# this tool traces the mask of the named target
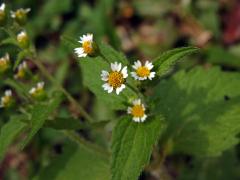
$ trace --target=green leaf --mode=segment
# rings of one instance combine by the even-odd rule
[[[124,54],[121,53],[116,51],[117,50],[115,50],[110,46],[104,43],[99,43],[98,46],[99,44],[99,48],[102,55],[110,62],[120,62],[125,65],[129,64],[128,63],[128,61],[124,55]]]
[[[99,154],[92,151],[83,147],[74,145],[71,144],[64,148],[64,150],[63,154],[58,157],[48,166],[41,171],[38,177],[34,178],[34,180],[73,180],[77,179],[90,180],[109,180],[110,178],[108,161]]]
[[[102,86],[105,82],[101,80],[101,71],[104,70],[110,71],[110,65],[107,64],[101,57],[93,58],[85,57],[87,58],[81,58],[79,61],[81,68],[83,76],[83,81],[84,85],[88,87],[97,97],[99,101],[101,101],[107,105],[111,109],[126,109],[126,107],[125,102],[130,98],[136,97],[135,93],[130,89],[128,87],[126,88],[118,95],[114,92],[110,94],[103,90]]]
[[[22,116],[12,116],[12,118],[5,124],[3,126],[0,131],[0,162],[4,156],[6,151],[9,146],[21,132],[25,129],[26,125],[20,120],[25,117]]]
[[[130,117],[125,117],[120,119],[113,132],[112,143],[112,162],[111,166],[112,174],[112,180],[136,180],[140,174],[144,167],[149,161],[152,150],[155,143],[156,143],[162,132],[164,127],[163,120],[163,116],[159,116],[151,119],[150,117],[143,123],[137,123],[132,121]]]
[[[154,60],[154,64],[156,71],[159,76],[162,76],[166,74],[171,70],[172,66],[176,64],[180,59],[199,50],[198,48],[194,47],[181,47],[183,48],[178,48],[170,50],[164,53]]]
[[[173,76],[172,78],[166,81],[162,81],[156,88],[151,100],[156,102],[155,113],[162,113],[167,120],[168,124],[168,127],[164,135],[165,138],[172,138],[174,143],[173,151],[178,151],[199,156],[216,156],[221,154],[225,150],[235,145],[239,142],[239,138],[236,137],[240,130],[240,107],[240,73],[235,73],[223,72],[218,68],[205,69],[201,68],[196,68],[188,72],[182,71]]]
[[[14,64],[14,69],[15,71],[18,66],[22,61],[29,53],[29,50],[23,50],[19,52],[17,56],[17,58]]]
[[[62,97],[60,93],[56,93],[54,97],[48,102],[40,103],[33,106],[29,113],[31,116],[30,120],[32,125],[30,132],[26,138],[25,138],[21,144],[21,148],[24,148],[44,124],[45,120],[50,116],[53,111],[57,109],[62,100]]]

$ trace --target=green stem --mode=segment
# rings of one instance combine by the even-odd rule
[[[71,94],[67,92],[67,90],[56,81],[53,77],[47,70],[41,62],[35,59],[31,61],[40,69],[40,70],[47,79],[57,86],[58,89],[63,92],[63,93],[67,98],[70,102],[76,106],[83,117],[89,122],[94,122],[94,121],[90,116],[78,102],[73,98]]]
[[[71,131],[65,131],[67,130],[63,131],[64,134],[75,142],[80,144],[81,145],[82,145],[91,150],[95,150],[94,151],[99,153],[103,155],[107,160],[110,154],[108,153],[110,152],[108,152],[104,149],[103,148],[88,141],[87,141],[79,136],[75,133]]]

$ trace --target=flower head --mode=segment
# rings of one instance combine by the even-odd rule
[[[133,104],[133,106],[132,107],[128,107],[128,111],[127,109],[128,114],[131,114],[133,118],[133,121],[138,122],[144,122],[146,120],[147,116],[145,113],[145,108],[144,104],[142,104],[140,99],[137,99],[132,102]]]
[[[133,72],[131,72],[132,77],[136,79],[137,80],[147,80],[145,79],[153,80],[151,79],[155,77],[155,72],[151,72],[152,67],[153,69],[153,64],[151,62],[147,61],[146,60],[145,65],[141,65],[143,64],[138,60],[139,61],[134,62],[133,69],[135,69],[135,71]]]
[[[6,17],[5,8],[5,3],[2,3],[0,7],[0,25],[3,25],[5,22]]]
[[[17,40],[20,46],[24,48],[28,47],[29,43],[29,39],[27,34],[26,31],[20,31],[22,32],[18,33],[17,38]]]
[[[31,88],[29,92],[30,95],[34,98],[39,99],[43,99],[45,96],[44,86],[45,84],[44,82],[40,82],[38,83],[37,83],[36,87]]]
[[[25,77],[27,70],[27,64],[24,60],[18,67],[17,72],[14,76],[16,79],[20,79]]]
[[[6,94],[2,97],[1,98],[0,106],[1,108],[5,108],[10,107],[13,103],[14,101],[12,97],[12,91],[10,90],[6,90],[5,93]]]
[[[120,63],[114,62],[116,63],[111,63],[111,72],[108,72],[104,70],[102,71],[101,76],[102,80],[106,82],[103,86],[102,86],[104,90],[108,91],[108,93],[110,93],[114,90],[115,90],[117,95],[126,87],[124,83],[125,83],[125,79],[126,79],[128,75],[127,70],[127,66],[126,66],[122,68],[122,64]]]
[[[0,73],[2,73],[6,71],[10,66],[10,58],[8,53],[7,52],[5,56],[0,58]]]
[[[11,17],[15,19],[17,23],[19,23],[21,25],[25,24],[27,19],[27,15],[29,11],[30,13],[31,9],[29,8],[25,8],[27,9],[19,8],[21,9],[17,9],[14,13],[14,11],[11,11]]]
[[[78,56],[79,57],[86,57],[87,55],[91,55],[93,54],[95,50],[93,38],[93,34],[86,34],[88,35],[83,35],[78,42],[82,44],[82,47],[78,48],[75,48],[75,52]]]

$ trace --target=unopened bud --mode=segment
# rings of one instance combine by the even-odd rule
[[[6,55],[0,58],[0,73],[4,73],[5,71],[9,69],[10,65],[10,60],[8,52]]]
[[[17,36],[17,40],[20,46],[20,47],[24,48],[28,48],[29,46],[29,38],[26,32],[25,31],[21,31]]]
[[[0,26],[3,26],[6,22],[6,16],[5,7],[5,3],[2,3],[0,7]]]
[[[16,12],[11,11],[11,17],[20,25],[25,25],[25,24],[27,20],[27,16],[28,12],[30,12],[31,9],[29,8],[25,9],[21,8],[15,11]]]

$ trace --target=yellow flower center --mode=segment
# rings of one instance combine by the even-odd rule
[[[145,110],[144,109],[142,105],[136,105],[132,107],[132,111],[131,114],[135,117],[143,117],[144,115]]]
[[[85,53],[90,54],[93,52],[92,42],[90,41],[86,41],[84,42],[83,42],[82,46],[84,50]]]
[[[110,73],[108,78],[108,82],[110,86],[111,86],[115,89],[119,87],[124,83],[124,79],[122,73],[114,71]]]
[[[7,65],[9,65],[7,60],[0,60],[0,71],[2,72],[8,69],[9,66]]]
[[[22,70],[19,70],[16,76],[19,78],[23,78],[25,75],[25,70],[21,69]]]
[[[146,66],[143,66],[139,67],[136,71],[137,75],[140,77],[145,77],[149,76],[150,72],[150,71]]]

